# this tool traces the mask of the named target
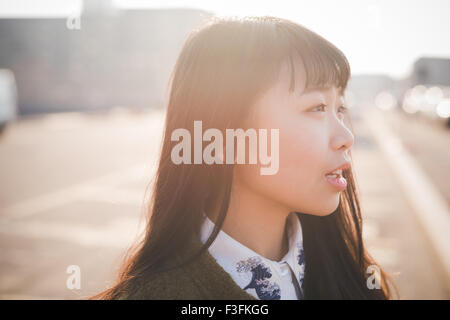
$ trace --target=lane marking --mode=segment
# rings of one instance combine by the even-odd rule
[[[143,219],[127,217],[117,217],[119,218],[109,219],[105,224],[92,226],[88,225],[47,222],[17,223],[10,225],[0,225],[0,233],[7,235],[11,235],[42,240],[47,239],[59,241],[66,241],[78,245],[89,247],[102,247],[124,249],[136,240],[136,239],[145,228],[145,224]]]
[[[363,114],[365,121],[371,130],[380,148],[384,154],[388,162],[401,185],[405,194],[410,202],[419,221],[423,227],[435,250],[442,264],[444,273],[446,286],[450,289],[450,212],[445,200],[439,191],[408,152],[403,146],[400,139],[396,136],[386,124],[377,110],[373,109]]]
[[[135,179],[152,179],[156,168],[154,164],[138,164],[122,170],[113,172],[69,187],[64,189],[49,193],[40,195],[0,209],[2,215],[0,218],[0,224],[7,224],[12,221],[39,214],[46,211],[59,207],[71,202],[88,197],[95,198],[96,194],[105,192],[105,187],[111,189],[125,182]]]

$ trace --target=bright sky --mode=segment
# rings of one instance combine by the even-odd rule
[[[238,0],[221,1],[215,0],[112,0],[115,5],[121,8],[150,8],[191,7],[207,10],[219,15],[271,15],[293,20],[318,33],[340,48],[349,59],[353,74],[368,73],[384,73],[397,78],[407,76],[414,60],[422,56],[445,57],[450,59],[450,43],[449,39],[450,27],[450,0],[297,0],[293,1],[283,0],[258,0],[254,1]],[[13,16],[41,15],[52,16],[71,14],[80,10],[80,0],[0,0],[0,17]]]

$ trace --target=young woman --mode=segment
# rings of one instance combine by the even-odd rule
[[[91,298],[114,299],[390,299],[389,278],[367,252],[363,243],[361,213],[351,166],[351,148],[354,141],[343,96],[351,73],[348,61],[340,50],[322,37],[302,26],[284,19],[267,17],[213,18],[190,34],[182,49],[172,74],[161,154],[148,211],[148,221],[145,234],[125,260],[116,284],[109,289]],[[226,129],[278,129],[278,140],[267,139],[269,144],[266,149],[279,154],[278,169],[272,174],[261,174],[262,162],[237,164],[218,161],[211,163],[173,163],[173,149],[180,142],[173,138],[173,132],[180,128],[186,129],[194,136],[194,121],[201,121],[203,132],[212,127],[226,135]],[[217,159],[225,159],[225,155],[236,150],[227,143],[222,154],[215,150]],[[197,147],[192,144],[192,152],[184,150],[189,159]]]

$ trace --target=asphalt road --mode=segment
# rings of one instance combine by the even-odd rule
[[[80,114],[74,113],[39,116],[22,119],[8,128],[0,140],[0,299],[84,299],[107,287],[113,279],[125,250],[142,228],[145,211],[145,188],[150,183],[160,145],[164,114],[159,111],[144,113],[119,110],[105,114]],[[352,154],[357,180],[361,193],[364,222],[364,237],[370,253],[391,274],[399,289],[401,299],[448,299],[447,283],[443,282],[439,262],[419,222],[412,213],[412,209],[364,121],[358,117],[355,121],[356,139]],[[67,283],[70,274],[66,272],[70,266],[78,266],[80,271],[80,288],[70,288]],[[436,183],[447,196],[448,180]],[[436,145],[433,152],[440,153],[433,158],[441,157],[442,147]],[[440,143],[442,137],[437,133],[436,143]],[[430,161],[419,160],[426,166]]]

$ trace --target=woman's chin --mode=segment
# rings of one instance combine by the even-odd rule
[[[321,204],[320,207],[316,207],[311,209],[311,210],[306,211],[310,214],[320,216],[326,216],[332,214],[338,208],[339,204],[340,196],[338,194],[337,196],[330,199],[324,200],[317,202]]]

